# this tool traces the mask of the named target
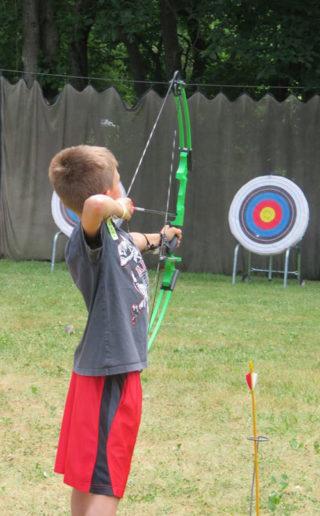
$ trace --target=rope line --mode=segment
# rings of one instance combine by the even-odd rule
[[[131,80],[123,78],[108,78],[89,76],[57,74],[41,72],[31,72],[19,70],[0,68],[0,73],[13,73],[27,75],[49,77],[56,77],[66,79],[84,79],[90,81],[100,81],[112,83],[129,84],[163,85],[167,85],[169,81],[163,81],[135,80]],[[286,86],[278,85],[279,86],[260,84],[232,84],[210,83],[187,83],[186,87],[208,87],[223,88],[246,89],[254,89],[258,88],[271,89],[285,89],[306,90],[304,89],[313,90],[320,89],[320,85],[314,86],[302,86],[290,85]]]

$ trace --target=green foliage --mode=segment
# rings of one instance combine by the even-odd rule
[[[166,4],[170,9],[170,15],[176,21],[178,48],[169,40],[169,52],[177,52],[180,57],[180,68],[188,82],[241,85],[241,88],[215,87],[202,88],[206,95],[212,96],[222,89],[231,99],[246,91],[245,85],[260,85],[246,90],[254,97],[259,97],[270,90],[280,101],[292,92],[304,101],[320,90],[320,34],[317,26],[320,15],[320,4],[312,0],[284,2],[237,0],[201,0],[173,0]],[[126,100],[133,103],[149,86],[130,82],[139,79],[145,81],[167,81],[171,72],[167,70],[165,64],[164,25],[167,20],[161,20],[161,0],[142,1],[118,0],[51,0],[54,13],[54,21],[59,37],[59,44],[54,61],[49,66],[41,48],[38,72],[53,74],[52,76],[38,76],[45,92],[52,97],[60,91],[67,80],[56,75],[71,75],[71,49],[73,40],[80,28],[89,30],[87,50],[88,66],[88,76],[102,78],[91,82],[95,88],[101,90],[113,83]],[[21,69],[23,65],[21,60],[23,28],[22,24],[23,0],[2,0],[0,12],[0,64],[2,68]],[[6,74],[11,81],[19,78],[19,74]],[[44,0],[40,6],[46,5],[49,0]]]
[[[305,86],[304,95],[315,93],[312,86],[317,86],[319,92],[320,78],[319,56],[320,52],[320,37],[317,28],[320,11],[320,5],[310,0],[303,2],[267,2],[263,0],[252,2],[248,0],[232,0],[226,1],[215,2],[215,14],[211,24],[211,32],[208,38],[208,44],[203,56],[207,60],[206,73],[206,79],[211,82],[216,82],[248,84],[257,84],[265,85],[265,92],[268,85],[285,87],[284,91],[277,89],[271,91],[281,100],[289,92],[300,93],[294,86]],[[255,90],[247,90],[252,94],[261,94],[264,88]],[[230,96],[238,95],[237,91],[227,90]]]
[[[275,489],[272,491],[268,498],[268,505],[269,509],[271,512],[275,512],[279,507],[284,496],[287,488],[289,484],[289,480],[287,475],[286,474],[282,474],[279,480],[279,481],[275,478],[277,477],[272,476],[271,480],[272,484],[276,485]]]
[[[0,6],[0,67],[3,69],[16,69],[20,70],[22,66],[21,58],[22,48],[22,2],[18,0],[14,2],[11,0],[2,0]],[[7,76],[13,81],[14,81],[20,78],[20,74],[11,74]]]

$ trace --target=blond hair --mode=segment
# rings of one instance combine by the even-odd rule
[[[84,145],[80,145],[63,149],[54,156],[49,167],[49,178],[53,187],[65,205],[78,213],[82,213],[84,201],[92,195],[105,193],[113,185],[114,175],[119,163],[111,152],[103,147]]]

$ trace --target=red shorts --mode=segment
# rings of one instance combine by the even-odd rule
[[[142,401],[142,393],[139,371],[124,374],[100,377],[82,376],[72,373],[61,429],[54,471],[63,474],[65,483],[81,491],[118,497],[123,496],[129,474],[132,456],[140,424]]]

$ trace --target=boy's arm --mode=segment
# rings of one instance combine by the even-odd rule
[[[155,249],[159,247],[161,238],[160,233],[156,233],[148,234],[132,232],[131,231],[130,235],[136,247],[142,252],[146,251],[150,249],[150,246],[154,246],[153,248]]]
[[[90,238],[94,238],[97,234],[103,220],[113,216],[126,220],[130,220],[134,209],[130,198],[123,198],[116,200],[106,195],[99,194],[89,197],[84,203],[83,210],[81,216],[81,223],[86,235]]]
[[[143,252],[152,249],[158,248],[161,244],[161,234],[165,234],[165,235],[169,242],[175,237],[177,237],[177,246],[179,246],[182,238],[182,233],[181,229],[175,227],[171,227],[167,225],[161,229],[160,233],[146,233],[148,234],[140,233],[130,233],[134,243],[139,250]]]

